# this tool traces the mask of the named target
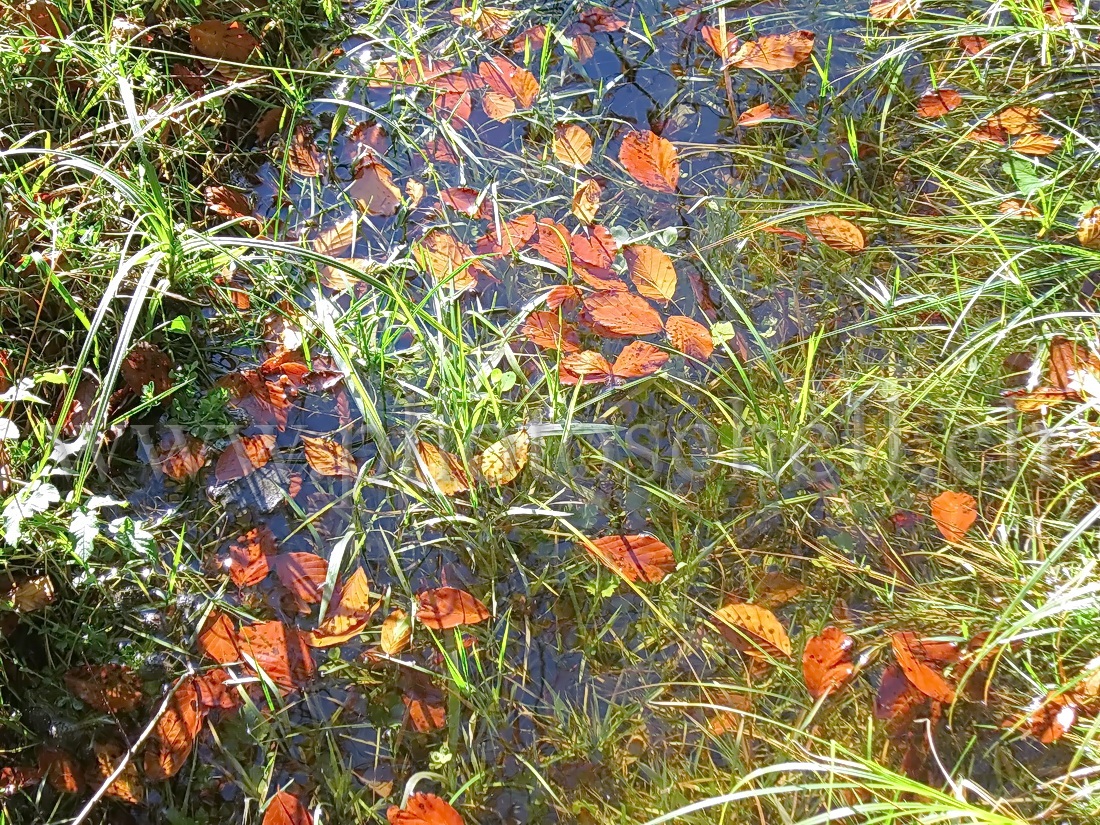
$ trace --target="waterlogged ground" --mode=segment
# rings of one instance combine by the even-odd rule
[[[67,822],[97,787],[99,822],[377,822],[412,789],[439,794],[467,823],[640,822],[732,790],[747,776],[775,794],[700,812],[682,820],[790,823],[832,808],[935,798],[1006,799],[1006,817],[1038,814],[1032,793],[1084,753],[1058,742],[1100,688],[1044,699],[1044,680],[1026,663],[1002,666],[1010,634],[990,616],[1036,560],[1002,562],[996,551],[969,545],[981,495],[1018,484],[1007,450],[1022,420],[961,366],[943,387],[922,377],[1009,302],[972,282],[989,266],[965,245],[980,220],[1004,221],[1008,196],[1027,194],[1027,175],[1058,171],[1026,147],[991,161],[962,138],[1005,103],[1027,103],[1023,92],[940,123],[957,106],[921,118],[913,110],[939,77],[969,79],[988,94],[979,45],[927,34],[956,11],[934,10],[922,28],[930,58],[900,38],[910,17],[901,3],[877,15],[839,3],[458,9],[444,3],[384,3],[354,11],[350,37],[318,45],[281,95],[253,89],[249,70],[204,76],[240,37],[209,27],[168,61],[191,94],[209,94],[239,82],[206,159],[207,211],[202,255],[217,287],[201,300],[193,364],[166,358],[155,345],[121,367],[131,395],[176,388],[168,404],[154,401],[125,425],[98,458],[127,514],[109,540],[133,550],[130,564],[101,573],[127,618],[113,631],[90,629],[82,657],[52,655],[47,624],[14,636],[22,710],[9,731],[14,766],[37,760],[48,782],[28,784],[12,801],[13,819]],[[768,767],[793,760],[863,758],[882,769],[827,789],[798,790],[803,774]],[[994,170],[1000,190],[929,171],[951,152],[953,162]],[[1037,289],[1065,251],[1056,213],[1042,260],[1019,284]],[[724,33],[774,49],[774,66],[755,67]],[[65,672],[68,694],[33,697],[35,674]],[[390,821],[440,825],[450,811],[434,799],[420,818],[389,812]],[[971,360],[996,362],[1017,343],[1008,333]],[[1088,351],[1055,348],[1071,370],[1090,369]],[[1088,494],[1067,496],[1056,518],[1077,519]],[[84,768],[78,805],[57,779]],[[1040,129],[1004,127],[1004,151]],[[1081,674],[1090,653],[1072,649],[1062,671]],[[990,534],[1005,515],[991,504],[980,512]],[[944,398],[973,397],[970,421]],[[234,64],[257,62],[246,41]]]

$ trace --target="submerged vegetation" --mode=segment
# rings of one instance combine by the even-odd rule
[[[36,0],[0,10],[0,402],[0,493],[3,508],[0,717],[5,822],[536,823],[1094,822],[1100,692],[1097,466],[1100,100],[1100,22],[1093,7],[1064,0],[947,5],[928,0],[826,5],[508,3],[142,3]]]

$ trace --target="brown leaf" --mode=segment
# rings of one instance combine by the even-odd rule
[[[21,766],[6,766],[0,769],[0,797],[5,798],[12,796],[20,790],[39,783],[43,776],[39,769]]]
[[[757,586],[757,596],[754,603],[770,609],[783,605],[795,599],[806,590],[806,585],[799,579],[790,576],[780,571],[768,571],[760,580]]]
[[[1060,139],[1044,134],[1025,134],[1013,142],[1010,147],[1014,151],[1025,155],[1044,156],[1050,154],[1060,147],[1062,143]]]
[[[413,255],[418,265],[438,283],[449,283],[457,293],[474,288],[477,284],[479,274],[490,275],[474,258],[474,254],[468,246],[442,230],[432,230],[412,247]]]
[[[196,677],[194,683],[197,697],[200,708],[204,710],[216,709],[229,710],[236,708],[240,701],[238,693],[225,683],[231,678],[229,673],[223,668],[216,668]]]
[[[702,324],[690,318],[683,316],[670,316],[665,323],[666,333],[672,346],[687,356],[700,361],[707,361],[712,354],[714,349],[713,339],[709,329]]]
[[[866,233],[861,227],[834,214],[823,214],[806,218],[806,225],[810,234],[823,243],[835,249],[851,254],[855,254],[861,251],[866,247],[867,241]]]
[[[408,799],[403,809],[391,805],[387,811],[388,825],[464,825],[464,820],[452,806],[437,796],[426,793],[414,793]]]
[[[574,308],[580,304],[583,297],[582,293],[577,287],[570,285],[559,285],[552,288],[546,297],[547,306],[551,309],[557,309],[564,306],[568,309]]]
[[[491,220],[493,216],[492,205],[488,199],[483,199],[482,194],[478,190],[468,187],[453,187],[439,191],[438,195],[440,203],[460,213],[472,218],[474,217]]]
[[[232,622],[228,616],[215,610],[209,616],[198,636],[198,647],[207,656],[220,664],[231,664],[241,660],[237,642],[237,634]]]
[[[803,657],[803,672],[805,684],[811,695],[815,700],[838,689],[853,674],[852,650],[854,643],[852,639],[835,626],[825,628],[819,635],[810,638],[805,647]]]
[[[315,647],[325,647],[342,644],[365,631],[370,620],[380,603],[376,600],[372,601],[368,579],[361,566],[357,568],[337,590],[323,620],[316,629],[306,635],[307,643]]]
[[[790,640],[784,628],[772,612],[757,605],[746,603],[730,603],[715,611],[716,628],[736,649],[753,658],[764,659],[781,655],[789,658],[792,652]]]
[[[1076,16],[1077,10],[1074,4],[1071,0],[1047,0],[1043,9],[1044,14],[1049,21],[1056,25],[1060,25],[1064,23],[1072,22]]]
[[[669,354],[649,342],[635,341],[626,346],[615,360],[612,369],[615,377],[621,379],[633,379],[648,376],[658,372],[669,360]]]
[[[189,33],[191,44],[196,54],[214,60],[222,60],[234,63],[247,63],[259,47],[259,41],[237,22],[227,23],[217,20],[207,20],[191,26]]]
[[[277,381],[266,380],[256,370],[245,370],[225,375],[216,382],[217,386],[227,390],[230,404],[248,414],[254,423],[261,427],[274,425],[281,431],[286,428],[291,402],[286,390],[286,382],[281,379]]]
[[[242,626],[237,636],[237,645],[244,659],[250,659],[278,686],[286,693],[301,686],[313,675],[314,667],[310,651],[302,634],[295,628],[288,626],[276,620]]]
[[[579,351],[580,346],[577,328],[572,324],[562,320],[558,311],[536,311],[530,313],[520,331],[524,337],[542,349],[559,350],[566,353]]]
[[[782,104],[772,105],[768,103],[763,103],[742,112],[738,118],[738,125],[745,127],[751,127],[772,119],[789,119],[791,115],[789,106]]]
[[[676,148],[670,141],[649,131],[636,131],[628,133],[623,139],[619,151],[619,161],[630,175],[641,184],[656,191],[671,193],[676,193],[679,176],[679,163]]]
[[[944,491],[931,502],[931,513],[938,529],[946,540],[953,543],[961,542],[977,517],[976,500],[970,495],[963,492]]]
[[[1092,207],[1084,212],[1079,219],[1077,226],[1077,239],[1082,246],[1093,248],[1100,248],[1100,205]]]
[[[559,124],[555,127],[552,145],[553,152],[558,161],[565,165],[581,169],[591,161],[593,150],[593,142],[591,137],[585,129],[576,124]]]
[[[917,113],[921,117],[933,119],[941,117],[961,105],[962,101],[961,95],[955,90],[946,88],[925,93],[918,102]]]
[[[215,477],[219,484],[247,476],[266,465],[270,459],[272,451],[277,439],[274,435],[263,434],[252,436],[241,436],[233,439],[219,457],[215,467]]]
[[[310,437],[302,435],[301,439],[305,450],[305,458],[314,471],[325,476],[334,476],[356,478],[358,474],[358,468],[355,458],[347,448],[332,439],[317,437]]]
[[[703,26],[700,29],[700,35],[710,48],[728,63],[740,45],[739,37],[719,27]]]
[[[493,443],[474,459],[473,464],[474,468],[487,483],[498,486],[507,484],[514,480],[526,465],[529,453],[530,437],[527,430],[523,429]]]
[[[542,24],[538,24],[527,29],[520,33],[513,41],[512,47],[514,53],[524,54],[529,48],[532,52],[541,51],[547,35],[547,26]]]
[[[876,718],[886,720],[902,721],[916,708],[927,701],[927,696],[909,682],[898,663],[892,663],[884,669],[876,696],[875,711]]]
[[[133,710],[144,700],[139,677],[127,665],[109,664],[100,666],[89,665],[72,668],[64,674],[64,681],[69,690],[85,703],[104,713],[119,713]]]
[[[458,457],[433,445],[423,441],[417,441],[417,448],[419,460],[417,468],[421,480],[445,496],[451,496],[469,490],[469,481],[461,461]],[[423,470],[427,470],[429,478],[425,478]]]
[[[411,640],[412,630],[411,621],[405,611],[397,609],[388,615],[381,625],[380,647],[385,654],[392,656],[397,655],[407,648]]]
[[[987,122],[994,131],[1016,136],[1036,133],[1040,131],[1039,121],[1042,114],[1041,109],[1030,107],[1010,106],[991,118]]]
[[[1042,218],[1041,213],[1032,205],[1014,198],[1005,200],[998,205],[998,212],[1005,215],[1030,220],[1038,220]]]
[[[947,683],[935,662],[934,655],[937,648],[931,647],[932,653],[927,652],[924,646],[938,644],[922,642],[913,632],[897,632],[892,635],[892,646],[898,665],[910,683],[924,694],[937,701],[949,704],[955,700],[955,690]]]
[[[987,40],[983,37],[975,35],[960,36],[957,41],[960,48],[968,55],[975,55],[987,48],[989,44]]]
[[[145,776],[152,781],[160,781],[172,777],[182,768],[191,752],[196,737],[201,729],[203,716],[199,707],[197,693],[192,679],[188,678],[177,690],[167,708],[157,721],[144,760]]]
[[[270,800],[264,814],[262,825],[313,825],[313,819],[307,806],[296,796],[284,790],[280,790]]]
[[[17,4],[9,5],[6,10],[12,13],[13,22],[17,24],[21,23],[35,32],[39,37],[60,39],[68,36],[71,31],[64,18],[58,6],[51,0],[34,0],[21,9]]]
[[[451,9],[451,14],[456,23],[474,29],[478,34],[487,39],[494,40],[504,37],[511,27],[511,19],[515,13],[509,10],[479,6],[468,8],[462,6]]]
[[[134,346],[121,365],[120,372],[127,386],[136,394],[141,395],[145,386],[152,383],[153,395],[162,395],[173,387],[170,374],[173,365],[171,359],[157,347],[147,342],[141,342]]]
[[[581,383],[599,383],[608,381],[614,377],[614,371],[612,366],[601,353],[591,350],[586,350],[565,356],[559,363],[559,381],[562,385],[571,386]]]
[[[593,330],[604,337],[616,337],[646,335],[657,333],[664,329],[664,325],[659,315],[648,302],[642,298],[620,290],[606,290],[594,294],[585,299],[583,303],[584,310],[590,319]]]
[[[252,215],[253,211],[251,203],[246,196],[231,188],[224,186],[209,186],[204,189],[204,199],[208,208],[216,214],[229,219],[246,219],[246,225],[258,227],[259,223]]]
[[[628,265],[629,275],[639,294],[646,298],[660,302],[667,303],[674,298],[678,285],[677,273],[671,260],[663,251],[651,246],[639,244],[625,246],[623,253]]]
[[[572,200],[571,212],[581,223],[586,224],[594,223],[600,204],[601,188],[598,182],[592,179],[588,179],[578,184]]]
[[[640,581],[648,583],[658,583],[676,569],[676,561],[671,549],[657,538],[646,534],[624,535],[617,534],[593,539],[586,538],[582,543],[586,550],[604,565],[630,582]]]
[[[276,540],[273,532],[264,524],[238,537],[229,549],[230,564],[229,569],[230,577],[239,588],[256,585],[265,578],[269,570],[268,556],[276,553]]]
[[[78,760],[69,752],[60,748],[44,747],[38,751],[38,768],[46,782],[56,791],[60,793],[81,793],[84,787],[84,778],[83,771]]]
[[[310,242],[312,250],[320,255],[335,257],[340,255],[351,247],[356,237],[359,218],[353,215],[319,232]]]
[[[312,129],[306,124],[300,123],[296,125],[287,147],[286,157],[288,167],[294,174],[304,177],[319,177],[323,171],[323,162],[313,138]]]
[[[416,731],[423,733],[428,733],[445,727],[446,721],[446,713],[444,703],[445,698],[441,691],[432,687],[408,690],[401,698],[406,706],[407,720]]]
[[[12,607],[16,613],[25,614],[39,610],[52,603],[56,600],[56,591],[49,576],[44,575],[25,579],[16,579],[3,598],[11,603]]]
[[[467,624],[474,624],[487,620],[491,614],[485,605],[469,593],[459,589],[448,587],[442,587],[420,593],[417,614],[417,620],[427,627],[436,630],[444,630]]]
[[[320,602],[328,571],[328,564],[326,560],[312,553],[304,552],[291,552],[272,556],[269,561],[283,587],[296,597],[299,603],[299,609],[308,612],[308,605]]]
[[[813,48],[815,36],[812,32],[801,30],[785,34],[763,36],[757,41],[749,41],[742,44],[731,57],[728,62],[740,68],[752,68],[768,71],[779,71],[796,67],[809,58]]]
[[[205,464],[208,449],[206,444],[188,434],[171,431],[166,431],[162,435],[159,447],[153,461],[153,466],[174,480],[182,482],[198,473]]]
[[[139,805],[143,798],[143,787],[135,761],[129,760],[119,775],[107,788],[106,795],[130,804]],[[96,743],[94,750],[99,783],[106,781],[126,757],[126,750],[116,742]]]
[[[872,20],[887,21],[900,21],[913,19],[920,5],[920,0],[873,0],[870,7],[870,16]]]
[[[390,216],[395,214],[402,202],[400,190],[393,184],[391,172],[383,165],[373,153],[369,153],[358,162],[355,168],[354,178],[347,191],[348,196],[356,202],[360,210],[368,215],[383,216]]]
[[[1083,380],[1087,377],[1100,380],[1100,359],[1089,350],[1062,336],[1058,335],[1052,339],[1049,356],[1048,384],[1057,389],[1074,393],[1076,398],[1081,398],[1080,391]]]

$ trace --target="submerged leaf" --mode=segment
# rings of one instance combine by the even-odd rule
[[[446,630],[462,625],[474,624],[487,620],[491,614],[484,604],[466,591],[449,587],[440,587],[420,593],[418,597],[419,602],[416,619],[427,627],[436,630]]]
[[[827,627],[818,635],[811,638],[805,646],[803,657],[803,668],[804,680],[808,690],[815,700],[838,689],[852,674],[854,670],[852,659],[853,640],[837,627]]]
[[[779,656],[790,657],[792,652],[790,641],[785,630],[771,611],[757,605],[745,603],[731,603],[715,611],[716,626],[720,633],[736,648],[747,656],[760,659]]]
[[[628,265],[629,275],[639,294],[646,298],[661,302],[669,302],[674,298],[678,285],[677,274],[672,261],[663,251],[651,246],[640,244],[632,244],[624,248],[623,253]]]
[[[658,583],[675,570],[676,561],[671,549],[657,538],[646,534],[625,535],[617,534],[593,539],[584,538],[583,545],[588,552],[610,569],[631,582],[640,581],[648,583]]]
[[[809,58],[813,48],[815,36],[811,31],[799,30],[787,34],[765,35],[754,41],[745,42],[737,49],[728,62],[740,68],[753,68],[765,71],[780,71],[796,67]]]
[[[348,449],[341,444],[331,439],[310,437],[302,435],[301,439],[304,447],[306,460],[315,471],[324,476],[340,476],[355,479],[358,474],[358,467],[354,457]]]
[[[474,459],[473,464],[475,469],[487,483],[499,486],[507,484],[516,478],[527,463],[531,438],[527,430],[523,429],[493,443]]]
[[[806,226],[811,235],[832,248],[851,254],[856,254],[866,248],[867,238],[865,231],[857,225],[834,214],[822,214],[806,218]]]
[[[404,808],[391,805],[386,814],[390,825],[464,825],[464,820],[452,806],[437,796],[426,793],[413,793],[408,799]]]
[[[664,324],[655,309],[644,299],[621,290],[605,290],[590,296],[584,300],[583,307],[591,322],[593,330],[605,337],[637,336],[653,334],[664,330]]]
[[[447,497],[469,490],[469,481],[462,463],[458,457],[433,445],[423,441],[417,441],[417,448],[419,460],[417,469],[422,481]],[[425,470],[429,473],[426,479],[424,475]]]
[[[566,165],[581,168],[587,165],[591,160],[593,151],[593,142],[591,137],[585,129],[576,124],[560,124],[555,127],[552,145],[553,152],[558,161]]]

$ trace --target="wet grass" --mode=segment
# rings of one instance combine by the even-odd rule
[[[557,276],[528,256],[498,289],[459,300],[423,280],[406,247],[419,221],[473,234],[469,221],[403,207],[394,223],[364,222],[356,254],[377,258],[366,289],[333,292],[314,271],[325,262],[299,242],[349,214],[347,132],[368,114],[389,132],[393,167],[421,163],[428,138],[450,137],[462,165],[412,167],[427,188],[497,185],[508,213],[564,214],[575,178],[545,151],[556,121],[579,119],[611,145],[599,104],[615,84],[547,51],[541,61],[542,97],[510,137],[476,138],[425,117],[426,90],[411,87],[377,105],[354,61],[427,51],[472,62],[486,45],[431,10],[379,3],[360,10],[349,60],[327,64],[339,33],[325,9],[203,9],[264,32],[266,74],[189,99],[168,77],[187,44],[167,9],[153,38],[113,47],[109,22],[61,5],[75,35],[39,54],[40,39],[8,27],[0,67],[11,98],[0,186],[7,202],[1,282],[10,376],[33,376],[43,401],[8,406],[23,438],[8,447],[8,499],[39,479],[73,495],[29,519],[2,557],[13,578],[49,575],[58,599],[8,623],[3,741],[10,765],[33,765],[38,746],[62,743],[85,759],[96,742],[134,739],[149,715],[94,715],[65,689],[61,674],[80,663],[133,665],[152,696],[202,662],[193,638],[214,607],[244,620],[287,616],[279,591],[238,592],[219,567],[226,543],[259,521],[274,525],[285,549],[320,551],[345,571],[362,561],[384,602],[379,618],[440,583],[470,589],[491,608],[492,620],[455,633],[416,629],[411,651],[380,663],[365,654],[379,639],[376,621],[361,642],[317,654],[321,676],[302,692],[249,703],[216,719],[177,778],[149,785],[148,808],[180,821],[257,821],[274,790],[289,786],[332,820],[378,821],[411,780],[455,800],[470,822],[915,822],[1093,821],[1094,722],[1088,718],[1053,746],[1012,727],[1034,700],[1072,685],[1096,650],[1094,483],[1086,456],[1096,435],[1091,406],[1022,415],[1003,399],[1006,355],[1029,350],[1040,365],[1052,334],[1095,342],[1095,316],[1080,287],[1099,257],[1072,237],[1078,216],[1095,193],[1094,25],[1050,27],[1036,7],[1007,5],[996,20],[924,14],[895,28],[848,23],[804,71],[777,76],[736,72],[736,106],[787,100],[800,122],[739,129],[720,123],[722,142],[685,139],[686,191],[706,196],[670,249],[708,282],[723,343],[709,365],[682,364],[619,388],[561,387],[554,355],[516,346],[522,318]],[[262,362],[271,312],[300,328],[308,351],[330,354],[347,377],[353,449],[366,470],[349,486],[317,480],[275,516],[221,498],[211,505],[202,479],[177,485],[145,467],[152,441],[174,424],[219,446],[241,424],[212,387],[234,365]],[[988,631],[987,650],[1001,650],[991,692],[899,729],[873,715],[877,683],[898,629],[962,641]],[[410,444],[419,436],[470,461],[491,442],[527,424],[537,436],[531,465],[514,484],[446,498],[420,482]],[[576,540],[616,532],[652,532],[674,549],[679,568],[657,586],[631,585],[593,561]],[[771,606],[791,635],[796,656],[762,663],[735,651],[708,623],[729,598]],[[815,704],[805,690],[797,657],[806,638],[837,623],[857,640],[860,672],[840,694]],[[1066,147],[1037,162],[963,137],[1006,104],[1037,105]],[[308,121],[337,181],[295,177],[281,152],[254,148],[250,125],[272,106]],[[605,218],[635,240],[680,227],[682,203],[636,190],[612,163],[600,168],[620,189]],[[136,340],[153,341],[176,362],[168,405],[149,394],[107,411],[125,357]],[[967,490],[978,498],[981,520],[961,545],[942,542],[929,520],[899,529],[890,517],[926,511],[941,490]],[[764,223],[804,232],[807,215],[844,213],[869,230],[872,245],[857,257],[757,230]],[[254,190],[271,238],[256,240],[200,210],[202,187],[214,181]],[[62,461],[49,456],[84,370],[102,379],[93,440]],[[41,785],[20,790],[6,807],[9,821],[69,822],[83,804]],[[937,121],[915,118],[913,104],[930,79],[964,91],[964,105]],[[296,435],[326,432],[335,415],[325,405],[280,436],[287,466],[304,470]],[[104,504],[90,548],[76,542],[74,520],[95,494],[131,500],[130,508]],[[660,27],[630,18],[629,36],[599,42],[641,62]],[[405,699],[419,695],[446,710],[442,728],[421,733],[408,722]],[[74,84],[74,71],[127,67],[114,84]],[[719,74],[714,56],[693,50],[682,76]],[[114,822],[147,816],[106,799],[92,816]],[[638,113],[672,121],[694,87],[684,84],[668,106]],[[226,271],[251,281],[249,309],[235,307]],[[1040,217],[1025,221],[997,210],[1010,197],[1034,205]],[[170,99],[181,122],[134,128]],[[988,37],[986,55],[961,56],[959,35]],[[553,8],[515,22],[572,21],[576,11]],[[728,105],[721,83],[709,92],[707,118]],[[779,594],[771,572],[802,583],[795,596]],[[866,36],[867,59],[852,56],[856,35]]]

